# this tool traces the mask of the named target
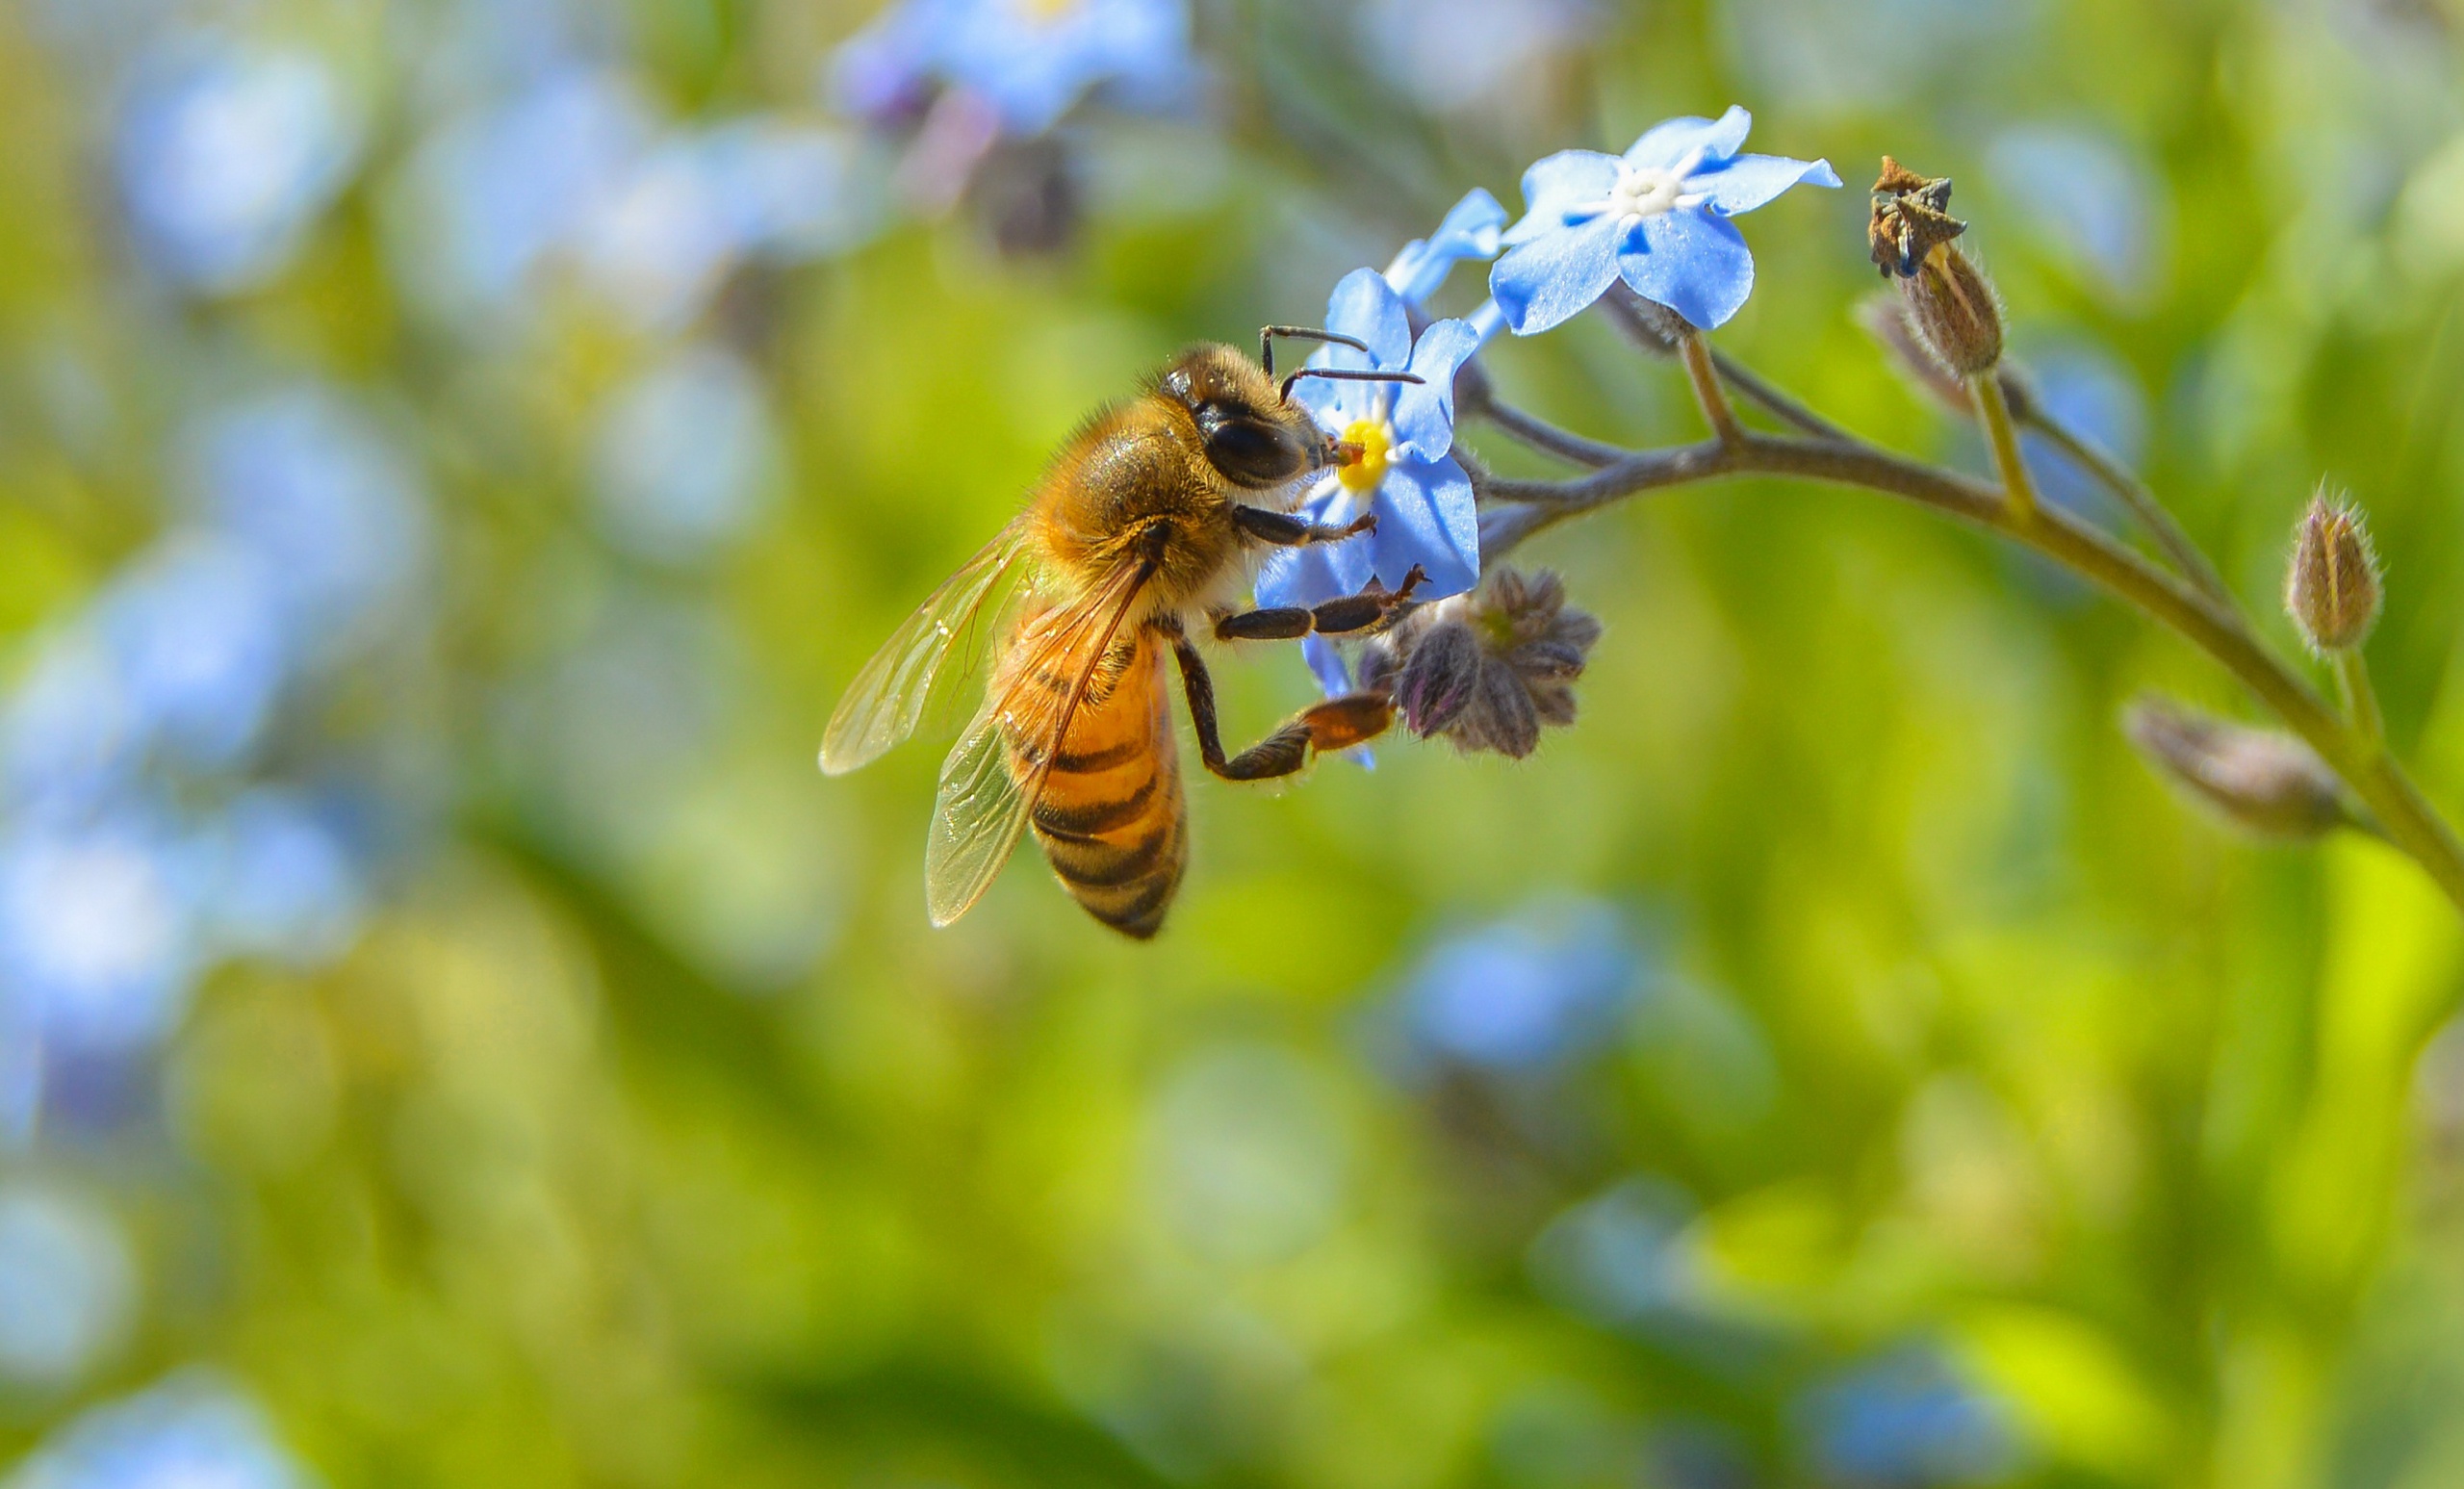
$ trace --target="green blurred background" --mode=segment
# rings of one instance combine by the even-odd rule
[[[1747,222],[1760,285],[1720,344],[1864,434],[1964,465],[1983,458],[1865,340],[1861,184],[1882,152],[1950,176],[2047,397],[2148,473],[2288,648],[2272,596],[2292,517],[2323,475],[2369,507],[2389,567],[2388,618],[2372,646],[2395,738],[2444,804],[2464,803],[2464,451],[2450,420],[2464,383],[2464,19],[2443,0],[1241,0],[1076,7],[1168,24],[1061,114],[945,107],[981,78],[852,103],[841,43],[874,18],[865,0],[4,0],[0,13],[0,1444],[12,1489],[289,1489],[302,1485],[1419,1486],[2444,1485],[2464,1481],[2464,1051],[2455,917],[2405,862],[2364,839],[2290,851],[2241,840],[2169,797],[2118,738],[2117,709],[2147,686],[2247,712],[2213,666],[2063,577],[1877,497],[1759,481],[1657,494],[1527,549],[1606,622],[1573,728],[1520,763],[1403,740],[1275,791],[1193,782],[1194,864],[1167,934],[1134,947],[1094,927],[1024,858],[957,929],[929,931],[918,889],[937,747],[826,782],[812,753],[838,690],[908,608],[1006,520],[1054,444],[1178,345],[1318,317],[1332,284],[1559,147],[1617,148],[1661,116],[1749,106],[1759,149],[1835,161],[1851,191],[1796,193]],[[1697,437],[1681,379],[1591,318],[1486,358],[1506,395],[1578,430],[1637,445]],[[1221,664],[1229,734],[1252,738],[1312,694],[1296,656],[1262,647]],[[1466,441],[1502,470],[1546,470],[1476,426]]]

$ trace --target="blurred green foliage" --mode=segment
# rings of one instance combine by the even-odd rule
[[[1857,1483],[1821,1444],[1825,1381],[1920,1349],[1989,1407],[1999,1450],[1891,1481],[2422,1488],[2464,1478],[2464,1057],[2455,917],[2405,862],[2365,838],[2291,851],[2239,840],[2165,793],[2113,728],[2122,702],[2149,685],[2247,711],[2199,656],[2056,576],[1868,495],[1755,482],[1657,494],[1536,547],[1610,628],[1581,685],[1583,721],[1519,764],[1400,742],[1277,791],[1194,783],[1194,863],[1166,936],[1135,947],[1102,934],[1024,860],[958,928],[928,931],[917,887],[937,752],[922,744],[839,782],[808,764],[836,691],[910,606],[1003,522],[1055,443],[1177,345],[1310,318],[1343,270],[1383,259],[1474,184],[1508,201],[1529,159],[1743,101],[1762,147],[1837,162],[1851,192],[1792,197],[1750,222],[1760,286],[1722,346],[1861,432],[1977,467],[1981,451],[1890,373],[1851,315],[1871,285],[1857,184],[1883,151],[1956,179],[2023,353],[2088,348],[2138,403],[2149,476],[2288,646],[2272,596],[2293,516],[2323,474],[2369,508],[2390,567],[2387,620],[2373,647],[2395,739],[2446,804],[2464,800],[2459,289],[2464,262],[2464,24],[2431,0],[1665,2],[1599,9],[1587,33],[1450,113],[1368,66],[1348,7],[1237,0],[1198,8],[1216,120],[1089,123],[1090,213],[1062,255],[1005,261],[960,212],[810,266],[742,269],[696,323],[759,370],[783,445],[770,505],[749,541],[683,574],[628,559],[594,527],[586,493],[594,411],[668,343],[552,284],[529,328],[473,347],[405,304],[389,190],[433,119],[386,51],[444,6],[259,4],[239,24],[329,49],[366,94],[367,162],[281,276],[234,296],[180,301],[141,284],[108,185],[107,99],[54,15],[82,0],[19,0],[0,32],[0,654],[20,656],[161,526],[180,422],[229,386],[311,376],[352,391],[413,453],[436,512],[433,661],[414,698],[336,698],[336,731],[418,715],[420,830],[343,958],[313,972],[243,960],[217,969],[154,1065],[151,1113],[90,1138],[36,1136],[0,1163],[98,1198],[130,1233],[139,1298],[124,1337],[76,1380],[0,1396],[0,1449],[195,1360],[241,1379],[327,1484],[1532,1485]],[[1640,951],[1613,1031],[1542,1074],[1422,1068],[1392,1055],[1397,1002],[1442,937],[1568,896],[1611,906]],[[637,0],[607,25],[652,95],[681,116],[811,105],[814,77],[864,8],[786,0]],[[711,719],[647,793],[593,759],[690,711],[654,672],[580,738],[554,713],[561,657],[629,606],[679,607],[725,639],[685,655]],[[1589,321],[1490,355],[1501,387],[1573,428],[1635,444],[1694,437],[1681,379]],[[1665,1269],[1665,1297],[1622,1315],[1552,1269],[1613,1195],[1668,1223],[1631,1266]],[[1296,660],[1264,647],[1220,667],[1230,732],[1256,734],[1308,696]],[[2022,124],[2090,141],[2134,199],[2075,201],[2005,138]],[[1468,442],[1503,469],[1541,469],[1475,427]]]

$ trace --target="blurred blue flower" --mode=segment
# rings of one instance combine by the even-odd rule
[[[218,951],[266,957],[295,965],[312,966],[330,962],[352,944],[360,926],[365,895],[361,872],[346,840],[306,799],[281,787],[261,786],[242,794],[208,827],[197,845],[204,894],[201,909],[205,933]]]
[[[308,53],[248,47],[224,37],[189,37],[167,43],[140,63],[123,107],[116,139],[118,183],[137,244],[149,264],[172,281],[207,293],[229,293],[259,285],[288,266],[314,220],[346,184],[358,153],[358,133],[329,68]]]
[[[869,240],[881,226],[886,191],[882,167],[860,141],[839,131],[753,116],[715,126],[699,137],[700,168],[711,182],[711,193],[739,252],[786,264],[848,250]]]
[[[1356,12],[1364,56],[1393,83],[1429,110],[1452,112],[1495,104],[1517,85],[1537,93],[1550,85],[1549,64],[1595,31],[1600,9],[1588,0],[1370,0]]]
[[[1835,189],[1841,182],[1826,162],[1736,153],[1750,130],[1751,117],[1733,106],[1717,121],[1682,116],[1653,127],[1620,157],[1585,150],[1562,151],[1532,166],[1523,180],[1527,214],[1502,235],[1509,250],[1491,270],[1491,290],[1508,323],[1520,335],[1545,331],[1590,305],[1621,276],[1638,294],[1675,311],[1700,329],[1713,329],[1736,314],[1751,291],[1755,272],[1751,253],[1729,218],[1763,205],[1802,181]]]
[[[2134,469],[2146,450],[2147,414],[2144,396],[2134,373],[2108,350],[2091,342],[2071,341],[2030,350],[2024,361],[2036,398],[2052,416]],[[2032,467],[2046,497],[2056,503],[2107,521],[2118,516],[2113,497],[2039,435],[2022,433]]]
[[[1390,264],[1383,277],[1407,305],[1420,306],[1442,286],[1454,265],[1466,259],[1490,259],[1498,254],[1507,213],[1485,189],[1474,188],[1450,209],[1430,238],[1412,240]]]
[[[703,558],[746,530],[761,512],[781,459],[762,381],[740,359],[712,347],[683,349],[614,393],[601,417],[595,441],[594,486],[604,529],[618,546],[641,558],[687,562]]]
[[[1449,936],[1427,950],[1406,986],[1400,1008],[1407,1035],[1419,1048],[1439,1059],[1497,1071],[1525,1071],[1553,1065],[1611,1035],[1633,1003],[1641,959],[1621,918],[1612,907],[1593,900],[1542,906],[1517,916]]]
[[[633,88],[615,74],[568,65],[549,72],[508,102],[452,122],[419,149],[403,202],[395,216],[402,271],[435,303],[495,321],[516,304],[542,260],[568,243],[579,222],[613,193],[648,145],[654,124]]]
[[[145,1046],[168,1031],[184,1013],[198,963],[193,866],[169,835],[130,812],[80,827],[21,828],[0,845],[0,1000],[13,1002],[39,1038],[81,1048],[116,1052]]]
[[[671,139],[654,149],[620,180],[578,227],[576,244],[584,271],[609,303],[645,327],[674,330],[697,313],[734,264],[740,246],[728,213],[692,140]]]
[[[169,761],[212,771],[236,764],[263,731],[288,673],[292,649],[272,574],[263,559],[229,540],[197,535],[168,542],[120,573],[99,597],[93,620],[115,665],[115,680],[136,740]]]
[[[90,809],[128,782],[141,745],[124,678],[111,651],[91,626],[70,625],[42,641],[0,716],[0,769],[5,769],[6,803],[20,818],[67,819]]]
[[[310,656],[329,656],[371,640],[396,619],[424,569],[429,536],[426,511],[415,479],[396,450],[364,418],[322,388],[310,385],[280,391],[218,411],[191,431],[191,484],[203,521],[251,552],[264,563],[296,644]]]
[[[1326,476],[1303,503],[1302,517],[1321,524],[1348,524],[1365,508],[1379,519],[1373,533],[1335,543],[1276,551],[1264,565],[1256,584],[1257,601],[1267,606],[1311,605],[1362,590],[1373,576],[1390,589],[1399,587],[1415,564],[1426,571],[1424,598],[1450,596],[1473,587],[1479,576],[1478,526],[1470,478],[1452,457],[1454,372],[1479,347],[1478,333],[1463,321],[1438,321],[1414,340],[1403,299],[1379,272],[1363,268],[1345,277],[1331,296],[1324,328],[1360,339],[1370,350],[1329,345],[1311,357],[1311,367],[1412,372],[1424,380],[1416,385],[1304,378],[1293,394],[1328,432],[1361,449],[1357,461]],[[1330,692],[1348,687],[1343,662],[1322,638],[1312,636],[1303,650]]]
[[[5,1489],[312,1489],[318,1480],[276,1440],[271,1425],[256,1403],[217,1373],[194,1368],[179,1372],[141,1394],[89,1410],[56,1433],[17,1469]]]
[[[1565,1306],[1612,1327],[1641,1324],[1690,1315],[1700,1296],[1698,1276],[1682,1241],[1698,1211],[1692,1197],[1673,1184],[1651,1176],[1635,1176],[1565,1210],[1550,1222],[1532,1244],[1528,1264],[1542,1291]]]
[[[134,1287],[134,1269],[125,1239],[108,1213],[66,1194],[25,1181],[0,1187],[0,1380],[29,1387],[69,1383],[116,1341],[126,1324]]]
[[[1936,1351],[1912,1348],[1810,1387],[1800,1399],[1795,1413],[1806,1444],[1825,1481],[1858,1489],[1924,1489],[1929,1486],[1991,1480],[2009,1470],[2014,1451],[2009,1429],[1997,1403],[1966,1387]]]
[[[1195,80],[1186,0],[896,0],[868,26],[840,46],[832,61],[831,89],[837,106],[853,116],[881,121],[911,116],[940,88],[964,90],[992,108],[1005,133],[1034,136],[1051,127],[1082,97],[1099,87],[1127,107],[1166,111],[1188,97]]]
[[[22,1151],[32,1141],[42,1101],[44,1079],[41,1043],[31,1011],[4,988],[0,988],[0,1152]]]
[[[2014,126],[1995,137],[1988,153],[1996,194],[2015,205],[2033,228],[2076,271],[2123,301],[2143,301],[2161,285],[2169,222],[2163,181],[2127,142],[2098,128],[2060,124]]]

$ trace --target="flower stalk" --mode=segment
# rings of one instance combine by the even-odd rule
[[[2033,519],[2039,508],[2034,483],[2020,448],[2013,416],[1998,374],[1989,371],[1969,378],[1970,393],[1977,406],[1980,422],[1989,442],[2006,499],[2015,520],[2023,523]]]
[[[2464,845],[2397,760],[2260,641],[2240,612],[2059,507],[2019,506],[1994,486],[1848,438],[1819,439],[1740,430],[1734,439],[1635,451],[1586,475],[1560,481],[1513,480],[1479,475],[1484,558],[1494,562],[1539,531],[1639,494],[1733,475],[1786,476],[1870,490],[1911,501],[2025,546],[2122,600],[2198,647],[2245,684],[2346,783],[2398,847],[2418,862],[2450,900],[2464,913]]]

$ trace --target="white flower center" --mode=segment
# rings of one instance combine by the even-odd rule
[[[1618,178],[1605,198],[1574,209],[1585,218],[1608,216],[1630,223],[1665,214],[1676,209],[1701,206],[1707,198],[1707,193],[1686,191],[1687,182],[1702,163],[1704,150],[1697,148],[1670,168],[1640,167],[1619,160]]]

